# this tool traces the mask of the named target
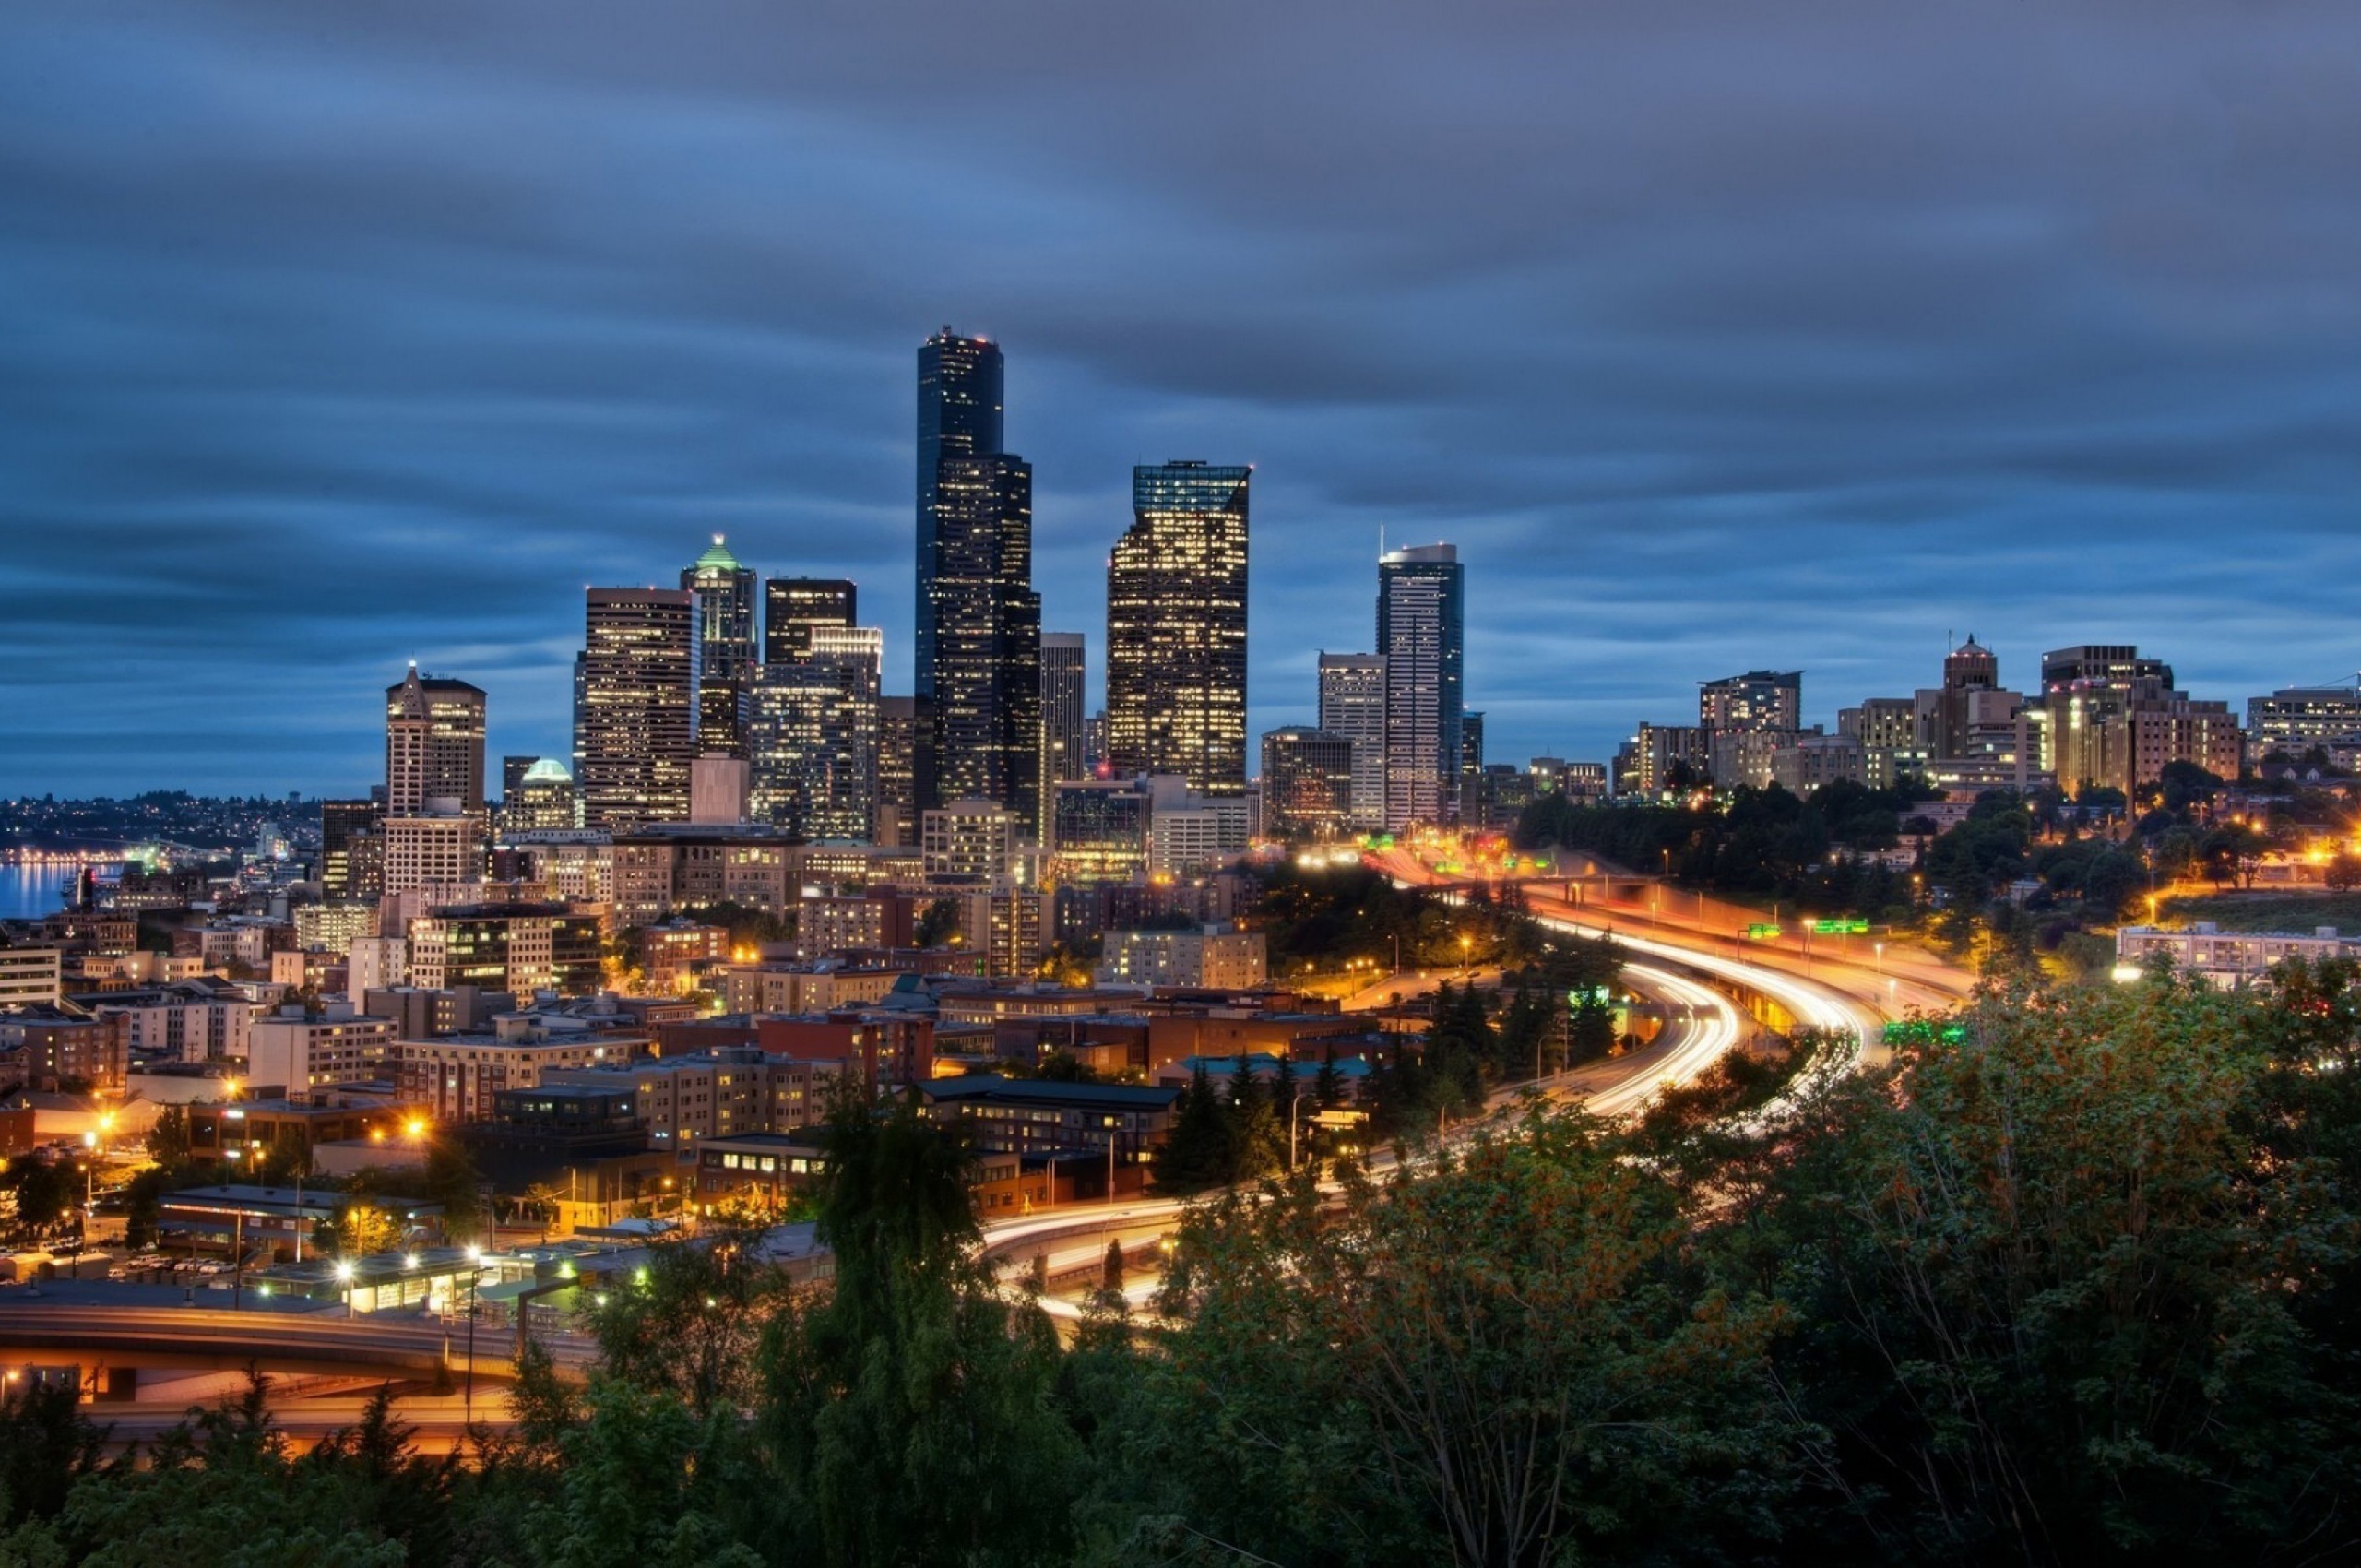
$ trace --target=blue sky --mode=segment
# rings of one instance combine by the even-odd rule
[[[1692,713],[1695,681],[1761,665],[1804,669],[1807,717],[1931,681],[1949,636],[1978,635],[2023,683],[2046,647],[2137,641],[2204,696],[2351,678],[2361,547],[2361,13],[2332,6],[1188,5],[404,4],[187,4],[14,7],[0,19],[0,791],[362,788],[378,768],[379,693],[410,658],[491,691],[493,752],[562,752],[585,584],[669,581],[716,530],[761,570],[853,576],[888,640],[889,690],[908,687],[914,350],[943,322],[1006,346],[1010,445],[1033,461],[1045,623],[1102,641],[1104,552],[1125,525],[1130,464],[1180,457],[1253,461],[1252,728],[1309,718],[1315,653],[1370,643],[1376,541],[1456,540],[1469,567],[1469,703],[1489,711],[1491,755],[1604,757],[1636,719]]]

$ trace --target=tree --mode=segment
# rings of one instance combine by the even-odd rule
[[[1224,1201],[1187,1221],[1160,1305],[1181,1324],[1140,1371],[1147,1394],[1113,1449],[1135,1461],[1125,1482],[1142,1514],[1186,1520],[1190,1534],[1227,1544],[1240,1561],[1523,1563],[1707,1558],[1719,1547],[1751,1554],[1777,1532],[1778,1443],[1786,1425],[1760,1360],[1777,1318],[1765,1302],[1724,1299],[1689,1275],[1670,1191],[1578,1115],[1541,1113],[1418,1182],[1349,1183],[1336,1214],[1304,1172],[1273,1202]]]
[[[959,930],[959,907],[955,899],[938,898],[926,905],[919,919],[913,940],[921,948],[941,946],[950,942]]]
[[[771,1548],[786,1561],[884,1568],[891,1564],[947,1562],[991,1564],[1054,1560],[1070,1531],[1070,1488],[1082,1456],[1073,1432],[1050,1405],[1058,1365],[1057,1339],[1038,1307],[1003,1301],[983,1261],[966,1178],[967,1154],[955,1133],[900,1104],[882,1115],[841,1113],[830,1128],[818,1229],[836,1257],[834,1287],[805,1311],[778,1318],[764,1354],[771,1385],[758,1422],[767,1455],[785,1483],[778,1503],[789,1527]]]
[[[1202,1191],[1224,1182],[1232,1167],[1230,1122],[1202,1058],[1193,1064],[1191,1079],[1179,1099],[1165,1143],[1154,1153],[1151,1171],[1158,1192],[1185,1194]]]
[[[454,1135],[438,1132],[428,1145],[422,1193],[427,1200],[443,1206],[445,1229],[456,1241],[471,1241],[481,1234],[483,1213],[482,1178],[468,1147]]]
[[[2361,858],[2348,851],[2341,850],[2332,855],[2323,872],[2324,884],[2332,891],[2346,892],[2361,885]]]
[[[2340,1502],[2356,1470],[2348,1319],[2331,1301],[2350,1279],[2349,1251],[2321,1241],[2355,1223],[2349,1200],[2292,1146],[2273,1153],[2260,1145],[2304,1124],[2272,1096],[2272,1068],[2254,999],[2156,978],[2128,988],[1988,993],[1962,1017],[1957,1040],[1904,1045],[1892,1079],[1849,1086],[1791,1137],[1797,1151],[1761,1223],[1735,1250],[1750,1280],[1781,1279],[1799,1330],[1774,1357],[1781,1382],[1829,1438],[1816,1463],[1830,1479],[1819,1517],[1836,1555],[2018,1562],[2264,1561],[2353,1536]]]
[[[192,1151],[186,1109],[180,1105],[168,1105],[161,1108],[145,1140],[149,1158],[159,1166],[177,1168],[190,1160]]]

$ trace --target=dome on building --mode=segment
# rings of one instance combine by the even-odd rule
[[[548,784],[571,785],[573,781],[570,771],[564,763],[554,758],[544,757],[532,764],[522,777],[521,785]]]

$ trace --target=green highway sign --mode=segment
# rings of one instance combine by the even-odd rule
[[[1745,931],[1745,935],[1748,940],[1771,940],[1780,936],[1781,929],[1776,923],[1758,922],[1748,925]]]

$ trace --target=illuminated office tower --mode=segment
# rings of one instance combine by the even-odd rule
[[[1084,634],[1044,632],[1041,637],[1043,695],[1043,763],[1046,778],[1052,782],[1075,781],[1089,777],[1085,749],[1086,640]]]
[[[420,813],[430,799],[453,802],[452,810],[479,810],[484,805],[486,693],[465,681],[421,676],[413,663],[403,681],[386,688],[386,814],[396,815]]]
[[[1262,739],[1261,785],[1264,836],[1280,840],[1332,841],[1346,835],[1352,806],[1354,747],[1348,738],[1314,728],[1297,726],[1266,731]]]
[[[868,840],[873,832],[878,798],[882,632],[874,628],[818,626],[811,629],[809,651],[795,660],[765,663],[755,685],[752,719],[753,766],[750,813],[753,819],[813,839]]]
[[[1109,559],[1107,661],[1109,759],[1117,774],[1179,775],[1197,794],[1241,795],[1246,778],[1245,742],[1249,468],[1177,461],[1134,469],[1133,523],[1114,546]]]
[[[1318,729],[1344,738],[1351,743],[1353,778],[1348,823],[1356,831],[1375,832],[1385,826],[1386,701],[1385,661],[1382,655],[1363,653],[1328,654],[1323,651],[1318,659]]]
[[[694,594],[696,668],[695,748],[699,754],[744,757],[743,710],[756,661],[755,622],[755,575],[727,550],[723,536],[716,534],[711,547],[681,574],[680,588]]]
[[[858,587],[850,580],[804,577],[772,577],[765,583],[765,662],[789,662],[803,656],[811,648],[813,629],[823,626],[844,628],[857,624]]]
[[[694,707],[694,594],[689,590],[619,588],[587,589],[576,771],[586,826],[610,831],[628,830],[643,824],[682,822],[688,814]]]
[[[1041,690],[1039,600],[1031,585],[1031,469],[1021,458],[1002,450],[1002,353],[986,340],[956,337],[946,327],[919,350],[917,445],[919,523],[916,696],[931,700],[931,722],[914,772],[921,812],[945,799],[994,801],[1009,808],[1030,835],[1041,832]]]
[[[1464,573],[1453,545],[1442,543],[1390,551],[1381,557],[1377,647],[1386,665],[1386,830],[1399,832],[1415,823],[1440,824],[1453,819],[1457,805],[1464,685]]]
[[[931,699],[895,695],[880,699],[877,844],[899,848],[918,848],[922,800],[933,798],[931,735],[933,721]]]

